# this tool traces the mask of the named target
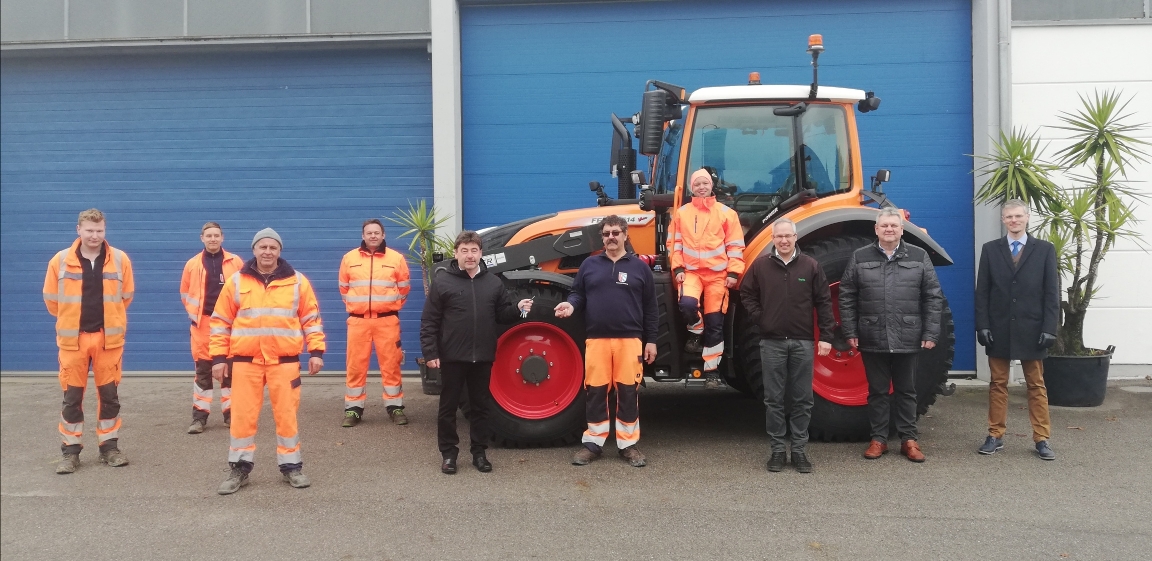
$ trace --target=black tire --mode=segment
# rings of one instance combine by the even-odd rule
[[[923,415],[936,400],[951,368],[955,350],[954,325],[950,309],[946,300],[942,320],[942,337],[934,350],[921,352],[918,362],[916,378],[918,400],[917,415]],[[814,398],[811,423],[809,429],[811,439],[825,441],[858,441],[868,439],[870,432],[866,406],[845,406],[827,400],[816,394]],[[763,395],[758,327],[747,320],[743,307],[738,307],[734,321],[737,344],[736,353],[737,367],[752,396],[762,401]],[[829,282],[836,282],[840,279],[854,251],[873,242],[871,237],[845,235],[804,243],[802,251],[820,263]]]
[[[582,387],[574,400],[558,414],[545,419],[526,419],[516,416],[502,408],[496,401],[492,400],[489,415],[489,422],[496,445],[513,448],[557,446],[568,445],[577,442],[586,426],[585,393]],[[517,283],[509,287],[509,297],[514,302],[527,298],[534,298],[533,309],[526,321],[544,322],[557,326],[572,338],[582,355],[584,350],[585,335],[583,315],[579,313],[564,319],[556,318],[552,312],[556,305],[567,299],[567,291],[555,285],[534,283]],[[507,331],[511,326],[500,326],[500,335]]]

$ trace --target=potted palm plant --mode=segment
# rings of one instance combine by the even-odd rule
[[[384,217],[389,221],[406,229],[398,237],[402,239],[409,238],[408,251],[408,260],[420,268],[424,295],[428,295],[431,280],[430,276],[436,256],[451,253],[454,239],[436,232],[450,219],[451,215],[441,215],[439,210],[422,199],[415,204],[410,201],[407,209],[398,209],[391,217]],[[428,369],[424,357],[419,357],[416,361],[420,370],[423,394],[439,396],[441,389],[439,368]]]
[[[1126,183],[1128,170],[1136,163],[1146,161],[1145,142],[1133,136],[1146,125],[1129,123],[1132,114],[1124,112],[1130,100],[1122,101],[1120,92],[1107,91],[1081,97],[1081,109],[1057,115],[1062,124],[1051,128],[1069,132],[1071,144],[1053,154],[1054,162],[1044,161],[1038,135],[1016,130],[1001,136],[992,155],[980,158],[986,163],[975,171],[988,178],[975,196],[976,203],[1001,204],[1012,197],[1026,201],[1040,219],[1034,234],[1055,244],[1062,278],[1061,316],[1056,343],[1045,362],[1044,371],[1050,405],[1095,406],[1104,401],[1109,363],[1115,348],[1095,349],[1084,346],[1084,319],[1100,285],[1100,265],[1119,239],[1140,239],[1139,233],[1130,227],[1135,220],[1134,208],[1144,196]],[[1051,177],[1053,173],[1060,172],[1071,186],[1061,189]]]

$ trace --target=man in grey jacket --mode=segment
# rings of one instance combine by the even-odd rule
[[[903,212],[895,208],[881,208],[877,216],[875,228],[877,243],[856,250],[846,267],[840,286],[839,301],[843,332],[850,344],[861,351],[869,386],[868,411],[871,429],[871,441],[863,457],[875,460],[888,451],[887,440],[893,406],[898,436],[902,442],[901,453],[914,462],[923,462],[925,458],[917,442],[916,421],[917,395],[914,374],[920,349],[933,349],[940,335],[943,295],[933,266],[926,251],[902,242]]]

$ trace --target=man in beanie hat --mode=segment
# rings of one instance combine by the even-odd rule
[[[308,373],[313,376],[323,368],[322,356],[326,348],[317,299],[308,279],[279,257],[283,245],[280,236],[272,228],[264,228],[253,239],[253,258],[228,280],[222,289],[211,320],[210,348],[213,378],[222,381],[232,363],[232,422],[228,460],[232,468],[229,477],[218,489],[218,494],[232,494],[246,483],[253,466],[257,425],[266,385],[271,399],[277,435],[277,460],[285,481],[295,488],[309,487],[309,479],[303,474],[297,420],[300,392],[300,355],[305,343],[309,352]]]
[[[339,289],[349,316],[347,322],[348,330],[346,388],[343,427],[348,428],[355,426],[362,418],[366,402],[367,373],[374,343],[381,374],[384,401],[388,415],[396,425],[406,425],[408,421],[404,412],[401,373],[403,354],[400,343],[401,332],[398,313],[405,303],[410,289],[410,274],[404,255],[386,246],[383,226],[380,220],[373,218],[362,223],[362,244],[344,255],[339,270]]]
[[[680,291],[679,305],[693,335],[684,349],[688,353],[702,352],[706,389],[718,389],[722,384],[717,372],[724,347],[723,320],[728,304],[728,291],[735,286],[745,267],[743,256],[744,243],[742,229],[736,212],[715,200],[712,175],[707,169],[700,169],[692,173],[689,186],[693,195],[690,203],[683,205],[676,213],[669,226],[667,245],[671,249],[670,264]]]

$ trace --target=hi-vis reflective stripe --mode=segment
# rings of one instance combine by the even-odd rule
[[[189,293],[181,293],[181,296],[184,301],[191,305],[198,306],[200,305],[200,300],[195,298],[191,297]]]
[[[677,241],[676,243],[675,241],[673,248],[677,251],[681,251],[683,250],[683,246],[681,242]]]
[[[236,315],[237,318],[250,318],[264,316],[287,317],[296,317],[296,312],[295,308],[291,309],[275,308],[249,308],[239,310]]]
[[[79,329],[73,329],[75,330],[67,329],[62,329],[57,331],[58,336],[63,337],[79,337]]]
[[[287,438],[277,435],[277,460],[279,465],[301,463],[300,445],[299,434]]]
[[[118,415],[116,418],[110,419],[99,419],[97,425],[97,431],[98,441],[102,443],[105,441],[118,438],[118,430],[122,421]]]
[[[323,325],[315,325],[303,329],[303,332],[305,335],[313,333],[323,333]]]
[[[401,281],[397,283],[396,282],[396,286],[401,287],[409,287],[410,285],[410,281]]]
[[[346,399],[363,399],[365,392],[365,387],[361,386],[360,387],[356,387],[346,386]]]
[[[743,250],[729,250],[726,257],[743,259]]]
[[[373,295],[356,296],[348,295],[343,299],[347,302],[366,302],[370,301],[377,302],[390,302],[404,299],[405,297],[394,294],[390,295],[379,295],[371,296]]]
[[[267,336],[296,337],[301,336],[302,332],[298,330],[283,328],[235,328],[231,333],[233,337],[244,337]]]
[[[744,247],[747,245],[741,240],[733,240],[726,243],[727,248],[728,247]]]
[[[125,332],[125,328],[121,327],[105,327],[104,332],[105,336],[109,336],[120,335]]]
[[[211,318],[218,319],[229,325],[230,325],[234,322],[232,320],[223,316],[213,313]]]
[[[105,302],[114,303],[121,302],[122,298],[120,293],[110,295],[108,294],[103,295],[103,301]]]
[[[83,429],[83,422],[75,423],[67,423],[61,414],[59,425],[59,431],[62,437],[64,445],[72,445],[81,444]]]
[[[344,288],[349,288],[349,283],[341,282],[339,282],[339,287]]]
[[[310,314],[300,319],[302,325],[317,318],[318,314],[313,313],[315,314]]]
[[[233,330],[229,327],[212,327],[210,330],[210,335],[230,335]]]
[[[83,273],[75,273],[64,271],[59,276],[64,279],[75,280],[83,280]]]
[[[374,280],[369,280],[353,281],[347,284],[348,287],[362,287],[366,286],[385,287],[395,287],[399,285],[394,281],[378,280],[372,279]]]
[[[615,424],[616,434],[618,440],[635,440],[639,431],[639,421],[632,423],[625,423],[617,420]]]
[[[253,462],[255,446],[254,437],[248,437],[240,438],[230,437],[230,447],[228,457],[228,461],[233,463],[242,461],[251,463]]]
[[[702,259],[705,259],[719,256],[724,254],[724,249],[721,248],[714,250],[699,252],[689,248],[684,248],[683,251],[686,256]]]
[[[57,296],[56,294],[48,293],[43,293],[44,300],[49,301],[55,301],[61,303],[82,303],[82,296]]]
[[[301,274],[297,272],[295,276],[296,276],[296,282],[293,287],[294,290],[293,295],[293,300],[291,310],[295,311],[299,308],[300,298],[300,287],[302,282],[302,278]]]
[[[207,390],[201,389],[194,381],[193,386],[193,406],[198,409],[206,411],[210,411],[213,398],[211,388]]]
[[[237,307],[239,307],[241,303],[240,282],[241,284],[240,276],[240,272],[233,273],[232,279],[234,291],[234,301]]]
[[[401,386],[383,386],[383,399],[386,406],[401,406],[402,402],[403,394]]]

